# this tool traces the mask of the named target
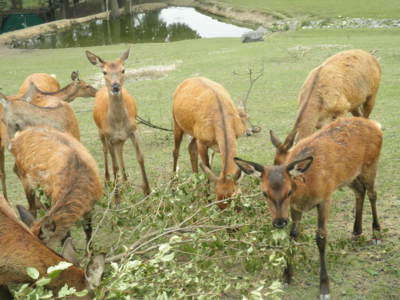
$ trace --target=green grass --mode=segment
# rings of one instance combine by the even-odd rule
[[[316,0],[303,0],[299,1],[293,0],[254,0],[250,1],[236,0],[217,0],[220,2],[228,4],[235,7],[239,7],[247,9],[252,9],[269,12],[278,12],[289,17],[310,16],[314,16],[319,18],[330,17],[335,18],[339,16],[346,17],[356,17],[381,19],[382,18],[399,18],[400,12],[400,3],[396,0],[379,0],[375,1],[369,0],[364,1],[360,0],[326,0],[322,1]]]
[[[400,153],[398,146],[400,78],[398,63],[400,55],[398,30],[310,30],[272,35],[263,43],[241,44],[238,39],[209,39],[159,44],[116,45],[88,48],[106,60],[118,57],[131,45],[131,55],[126,63],[126,68],[131,69],[154,65],[176,65],[176,70],[157,80],[134,81],[128,80],[125,85],[136,98],[140,115],[163,127],[171,127],[171,95],[178,84],[189,76],[206,76],[224,85],[236,101],[243,97],[248,87],[247,78],[233,75],[234,71],[243,72],[252,66],[256,71],[261,64],[265,63],[265,74],[256,84],[249,100],[248,108],[252,122],[262,127],[262,132],[252,137],[243,137],[238,140],[240,157],[264,164],[271,164],[274,152],[268,137],[268,130],[273,129],[282,138],[293,124],[297,108],[297,94],[308,72],[330,56],[344,49],[359,48],[376,52],[382,67],[382,79],[377,101],[371,117],[383,124],[384,142],[377,181],[378,211],[384,232],[382,246],[375,247],[368,244],[371,234],[371,214],[367,200],[364,209],[364,240],[357,244],[351,241],[354,202],[353,194],[346,189],[336,192],[329,224],[329,243],[327,258],[333,299],[396,299],[399,295],[400,273],[400,252],[398,219],[400,187]],[[190,215],[198,208],[207,205],[206,200],[195,190],[189,190],[185,197],[175,196],[165,186],[171,177],[173,140],[170,134],[139,125],[146,166],[152,188],[160,190],[143,208],[134,205],[143,197],[138,186],[141,181],[132,145],[128,142],[125,147],[125,158],[130,179],[122,208],[113,210],[108,222],[100,227],[100,232],[95,239],[95,245],[109,251],[114,244],[127,244],[140,236],[139,225],[144,224],[150,228],[160,228]],[[243,244],[253,243],[256,254],[237,254],[239,250],[224,244],[229,249],[204,247],[204,260],[210,259],[212,265],[219,261],[222,269],[218,279],[233,284],[247,284],[246,289],[225,294],[226,298],[241,299],[240,294],[248,295],[250,287],[257,287],[256,282],[264,280],[269,284],[273,278],[280,278],[279,272],[268,270],[268,257],[264,257],[263,247],[271,241],[261,239],[271,230],[269,213],[261,196],[241,200],[247,204],[239,214],[232,209],[221,213],[213,206],[204,211],[202,216],[217,224],[231,224],[248,223],[250,229],[235,236],[222,233],[219,237],[227,240],[240,239]],[[82,79],[88,79],[101,71],[87,61],[82,48],[49,50],[2,50],[0,54],[2,94],[14,94],[27,75],[36,72],[55,73],[62,84],[67,84],[71,70],[79,70]],[[313,239],[315,228],[315,211],[310,211],[303,219],[303,246],[299,246],[305,257],[296,264],[294,283],[284,290],[283,299],[314,299],[318,294],[319,270],[318,251]],[[103,161],[101,147],[91,115],[93,99],[78,99],[72,103],[80,124],[82,141],[96,159],[103,173]],[[12,172],[13,157],[7,152],[7,180],[11,203],[26,204],[21,184]],[[186,140],[182,144],[180,162],[180,183],[191,175]],[[257,193],[258,189],[251,178],[244,178],[241,184],[244,195]],[[106,205],[105,199],[96,208],[98,221]],[[207,285],[200,282],[200,294],[207,294]],[[200,262],[201,255],[193,256],[182,256]],[[187,264],[174,266],[181,270]],[[220,295],[209,298],[224,298]],[[80,236],[80,231],[72,234]],[[118,252],[115,246],[112,250]]]

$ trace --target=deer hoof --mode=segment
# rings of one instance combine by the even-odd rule
[[[320,294],[320,300],[329,300],[330,298],[330,294]]]
[[[377,238],[373,238],[372,240],[372,244],[375,245],[381,245],[382,244],[382,240]]]

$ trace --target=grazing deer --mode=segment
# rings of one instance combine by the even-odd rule
[[[26,92],[21,96],[21,100],[25,100],[34,104],[41,106],[48,106],[52,103],[56,104],[60,101],[71,102],[77,97],[95,97],[97,90],[93,87],[84,81],[79,79],[79,76],[77,72],[71,72],[71,78],[72,82],[63,88],[55,92],[51,92],[43,91],[39,88],[36,85],[32,80]]]
[[[338,53],[329,58],[318,67],[312,70],[307,77],[301,89],[299,96],[299,108],[296,121],[292,130],[283,143],[270,131],[271,140],[276,149],[276,153],[274,163],[279,164],[284,161],[294,143],[310,135],[316,130],[321,128],[326,124],[340,117],[345,116],[349,111],[353,115],[368,118],[374,106],[380,82],[381,72],[379,63],[375,57],[366,51],[360,50],[349,50]]]
[[[91,218],[90,213],[95,203],[102,195],[102,185],[95,160],[81,143],[69,135],[47,126],[41,127],[31,127],[17,134],[15,138],[11,140],[10,149],[15,158],[15,171],[23,185],[32,215],[36,217],[37,203],[35,197],[35,189],[40,186],[51,201],[51,207],[42,220],[33,224],[31,230],[36,235],[49,247],[54,248],[66,235],[72,226],[83,217],[85,221],[84,228],[88,242],[91,237]]]
[[[364,118],[341,118],[333,122],[314,134],[300,141],[289,153],[284,163],[278,166],[264,167],[256,163],[234,158],[237,165],[247,174],[252,174],[261,178],[261,189],[268,203],[271,213],[273,226],[282,229],[288,224],[289,210],[293,221],[290,233],[291,237],[296,238],[298,234],[298,225],[304,212],[316,207],[318,212],[318,228],[316,234],[316,242],[318,246],[320,257],[320,293],[321,299],[329,299],[329,280],[325,260],[325,252],[327,237],[327,223],[331,205],[331,194],[339,187],[347,185],[354,191],[356,200],[356,211],[353,235],[358,237],[362,232],[362,214],[364,198],[367,192],[372,209],[373,223],[373,240],[378,242],[380,227],[377,216],[376,203],[377,198],[374,186],[380,151],[382,143],[382,132],[379,125],[375,122]],[[288,264],[285,273],[286,282],[290,282],[292,275],[292,266]]]
[[[99,131],[99,135],[103,146],[104,159],[105,163],[105,179],[109,181],[108,156],[108,152],[111,155],[114,179],[116,183],[119,170],[122,170],[123,179],[127,180],[123,155],[123,147],[126,140],[130,138],[134,145],[143,180],[143,190],[146,195],[150,193],[150,188],[145,169],[143,156],[136,130],[136,120],[137,110],[135,100],[123,86],[125,69],[123,64],[129,55],[129,48],[120,58],[114,61],[105,61],[91,52],[86,51],[86,55],[89,61],[94,65],[100,67],[104,75],[106,85],[97,92],[93,112],[93,117]]]
[[[185,80],[178,86],[174,94],[173,99],[174,137],[175,144],[173,152],[173,171],[176,172],[180,146],[184,133],[193,136],[188,148],[193,172],[198,172],[198,155],[201,159],[200,165],[210,180],[216,183],[216,187],[215,191],[217,200],[221,200],[229,198],[238,192],[238,180],[240,176],[240,169],[238,169],[233,160],[237,153],[236,138],[244,133],[246,126],[234,105],[229,94],[224,87],[215,82],[203,77],[193,77]],[[222,159],[222,171],[218,177],[212,172],[209,161],[208,152],[209,148],[221,153]],[[218,206],[222,209],[229,205],[224,202],[218,202]]]
[[[27,267],[35,267],[39,272],[41,276],[45,276],[49,267],[70,259],[66,257],[64,258],[46,246],[22,223],[18,220],[16,215],[13,210],[3,197],[0,196],[0,242],[2,246],[0,253],[0,296],[2,300],[14,299],[6,286],[18,283],[24,283],[34,281],[27,274]],[[72,266],[62,271],[59,276],[51,281],[47,286],[57,293],[66,283],[69,287],[73,287],[78,291],[85,289],[91,290],[99,285],[104,268],[104,255],[92,257],[91,261],[87,267],[86,272],[78,267]],[[93,292],[91,292],[83,297],[70,296],[66,299],[73,300],[87,300],[95,298]]]

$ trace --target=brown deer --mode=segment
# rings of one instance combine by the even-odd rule
[[[123,86],[125,69],[123,64],[129,55],[129,48],[120,58],[114,61],[105,61],[91,52],[86,51],[86,55],[89,61],[94,65],[100,67],[104,75],[105,85],[97,92],[93,112],[93,117],[99,131],[99,135],[103,146],[104,159],[105,163],[105,179],[109,181],[108,156],[109,152],[111,156],[115,183],[117,181],[119,171],[121,169],[124,181],[127,180],[123,155],[123,147],[126,140],[130,138],[134,145],[143,180],[143,190],[146,195],[150,193],[150,188],[145,169],[143,156],[136,130],[137,127],[136,122],[137,109],[135,100]]]
[[[31,230],[36,235],[48,246],[53,248],[65,237],[72,226],[83,217],[85,222],[84,229],[88,242],[91,237],[91,218],[90,213],[96,201],[102,197],[102,185],[97,166],[95,160],[81,143],[69,135],[47,126],[41,127],[31,127],[17,134],[15,138],[11,140],[10,149],[15,158],[15,171],[23,185],[29,205],[30,212],[36,217],[37,201],[34,190],[38,187],[42,188],[45,194],[51,201],[51,208],[42,219],[32,225]]]
[[[7,127],[8,134],[9,138],[14,137],[15,133],[31,126],[36,126],[47,125],[49,126],[70,134],[78,140],[80,139],[80,132],[78,122],[74,112],[70,104],[62,101],[55,106],[49,107],[41,107],[22,100],[17,100],[9,101],[6,96],[0,94],[0,103],[3,109],[3,120]]]
[[[27,267],[33,267],[37,269],[41,276],[46,276],[48,267],[56,265],[62,261],[67,261],[71,259],[65,259],[46,246],[22,223],[17,218],[16,214],[4,198],[0,196],[0,242],[2,246],[0,253],[0,296],[2,300],[14,299],[6,286],[18,283],[33,282],[27,274]],[[86,272],[78,267],[72,266],[62,271],[60,275],[49,283],[48,287],[56,292],[66,284],[70,287],[74,287],[78,291],[85,289],[91,290],[99,285],[104,268],[104,256],[93,256],[87,267]],[[69,296],[68,300],[87,300],[95,298],[92,291],[88,295],[81,297]]]
[[[72,82],[63,88],[55,92],[51,92],[43,91],[32,81],[29,86],[25,93],[21,96],[21,100],[25,100],[34,104],[41,106],[48,106],[54,103],[56,104],[60,101],[71,102],[77,97],[95,97],[97,91],[96,89],[79,78],[78,72],[71,72],[71,78]]]
[[[173,163],[173,171],[176,172],[180,146],[184,133],[188,134],[193,137],[188,148],[193,172],[198,172],[198,155],[202,161],[200,165],[210,180],[216,183],[215,191],[217,200],[221,200],[229,198],[238,192],[238,180],[240,176],[240,169],[238,169],[233,160],[237,153],[237,146],[236,141],[237,137],[243,134],[246,128],[244,121],[240,117],[238,112],[233,103],[229,94],[223,86],[209,79],[202,77],[195,77],[184,80],[177,88],[174,94],[173,99],[174,138]],[[222,170],[219,176],[215,175],[212,171],[209,161],[208,152],[209,148],[221,153],[222,159]],[[227,202],[217,202],[218,206],[222,209],[227,207]]]
[[[298,235],[298,225],[304,212],[316,207],[318,212],[318,228],[316,234],[316,242],[319,249],[320,259],[320,293],[321,299],[329,299],[329,280],[325,260],[325,251],[327,239],[327,225],[331,204],[331,194],[339,187],[347,185],[354,191],[356,200],[356,210],[353,235],[357,237],[362,234],[362,214],[364,198],[367,192],[372,209],[373,223],[373,241],[378,242],[380,227],[377,216],[376,203],[377,198],[374,186],[380,151],[382,143],[382,132],[379,125],[375,122],[364,118],[355,117],[351,118],[341,118],[333,122],[314,134],[300,141],[289,153],[284,163],[278,166],[264,167],[256,163],[234,158],[237,165],[247,174],[252,174],[261,178],[261,189],[267,201],[271,213],[273,226],[280,229],[288,224],[289,210],[293,221],[290,234],[295,239]],[[292,266],[288,263],[285,273],[285,281],[290,282],[292,275]]]
[[[292,130],[283,143],[279,139],[271,130],[270,133],[272,143],[276,148],[276,153],[274,163],[279,164],[285,160],[289,150],[294,143],[310,135],[316,130],[321,128],[326,124],[340,117],[344,116],[350,111],[352,115],[368,118],[374,106],[380,82],[381,72],[379,63],[375,57],[366,51],[360,50],[350,50],[337,53],[329,58],[319,66],[311,71],[307,77],[303,85],[299,94],[299,108],[296,121]]]

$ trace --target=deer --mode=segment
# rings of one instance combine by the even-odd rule
[[[318,214],[318,226],[315,238],[319,250],[320,264],[320,298],[324,300],[329,299],[329,280],[325,258],[325,250],[327,242],[327,224],[332,202],[331,197],[332,193],[341,186],[349,186],[354,192],[356,200],[355,205],[356,209],[353,236],[356,238],[362,234],[362,215],[364,198],[367,192],[371,207],[373,219],[372,225],[373,233],[373,242],[377,245],[380,241],[380,225],[378,219],[376,205],[377,195],[374,187],[380,152],[382,144],[382,132],[378,123],[361,117],[339,118],[310,136],[302,140],[292,148],[284,162],[280,165],[266,167],[257,163],[236,158],[235,161],[239,168],[246,174],[260,178],[261,183],[260,188],[268,204],[272,219],[272,226],[279,229],[286,228],[290,212],[292,221],[290,236],[295,240],[298,235],[298,226],[304,212],[316,207]],[[292,277],[292,265],[288,263],[284,273],[284,280],[289,283]]]
[[[11,140],[10,151],[15,158],[15,165],[14,170],[22,183],[28,201],[30,213],[35,217],[38,206],[35,196],[35,189],[39,186],[50,200],[51,205],[45,216],[39,221],[33,223],[30,230],[43,241],[48,247],[53,248],[67,235],[70,228],[80,219],[84,218],[84,228],[87,244],[90,240],[92,232],[91,223],[91,212],[96,202],[103,196],[102,185],[96,162],[85,147],[77,140],[70,135],[48,126],[29,127],[18,134]]]
[[[2,245],[2,251],[0,251],[0,296],[2,300],[9,300],[14,299],[7,286],[19,283],[28,283],[34,281],[27,274],[26,268],[33,267],[37,269],[41,276],[46,276],[48,267],[56,265],[63,261],[71,261],[76,260],[73,253],[66,251],[72,248],[66,246],[70,239],[66,241],[63,251],[63,256],[59,255],[45,245],[31,232],[27,226],[18,219],[16,214],[4,197],[0,196],[0,241]],[[88,300],[94,298],[93,289],[99,286],[105,263],[104,255],[97,255],[91,257],[90,261],[85,271],[73,265],[62,271],[58,277],[53,279],[47,286],[56,293],[66,284],[70,287],[74,287],[78,292],[86,288],[90,292],[84,297],[69,296],[67,300]]]
[[[79,78],[78,72],[74,71],[71,74],[71,83],[62,88],[60,86],[57,80],[51,75],[44,73],[35,73],[28,76],[24,81],[16,95],[6,97],[10,100],[17,100],[26,99],[31,102],[44,106],[47,101],[57,101],[59,100],[68,102],[72,102],[77,97],[94,97],[97,91],[96,89]]]
[[[68,133],[78,140],[80,140],[80,132],[78,122],[75,113],[74,113],[70,104],[65,102],[59,102],[56,106],[48,107],[43,107],[29,103],[23,100],[8,100],[6,96],[0,94],[0,103],[3,108],[3,121],[6,125],[9,138],[13,138],[16,132],[31,126],[36,126],[47,125]]]
[[[221,85],[205,77],[193,77],[185,80],[177,87],[173,96],[173,117],[174,127],[173,172],[176,173],[180,147],[184,134],[189,134],[192,138],[188,148],[193,173],[198,173],[198,156],[201,159],[200,166],[210,180],[215,183],[215,192],[218,206],[221,210],[227,207],[228,203],[222,200],[230,198],[239,192],[238,181],[241,174],[240,170],[235,164],[233,159],[237,154],[237,144],[236,139],[244,133],[246,128],[245,120],[241,118],[227,90]],[[218,177],[211,169],[208,154],[208,148],[221,153],[222,163],[222,170]]]
[[[295,143],[310,135],[315,131],[320,129],[325,125],[340,117],[346,116],[349,111],[354,116],[368,118],[371,113],[375,103],[380,83],[381,73],[380,65],[377,59],[369,53],[363,50],[355,49],[340,52],[330,57],[319,66],[312,70],[308,75],[300,91],[298,99],[299,103],[299,107],[296,120],[291,131],[282,143],[272,130],[270,132],[271,141],[276,149],[274,163],[279,164],[283,162],[288,154],[288,152]]]
[[[33,81],[31,81],[27,90],[20,98],[24,100],[40,106],[51,106],[52,102],[56,104],[60,101],[71,102],[77,97],[95,97],[97,90],[96,89],[79,78],[79,74],[76,72],[71,72],[71,83],[59,90],[55,92],[51,92],[43,91],[39,88],[36,85]]]
[[[86,55],[90,63],[101,68],[104,75],[105,85],[96,94],[93,112],[93,117],[98,130],[103,149],[105,169],[105,177],[106,181],[110,180],[108,165],[108,153],[111,157],[115,185],[118,180],[118,174],[121,170],[124,182],[127,178],[123,156],[123,147],[126,140],[131,139],[136,152],[136,158],[140,167],[143,183],[143,191],[145,195],[150,194],[150,187],[146,173],[143,154],[140,146],[139,137],[136,130],[137,128],[136,120],[137,112],[136,101],[123,86],[125,70],[124,65],[125,60],[129,57],[130,48],[117,59],[113,61],[105,61],[89,51],[86,51]],[[118,200],[118,193],[116,199]]]

